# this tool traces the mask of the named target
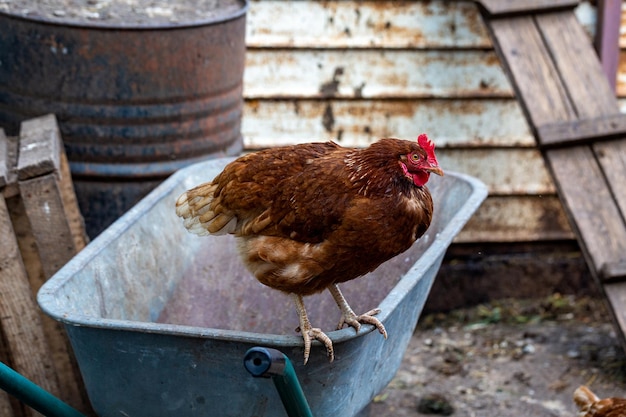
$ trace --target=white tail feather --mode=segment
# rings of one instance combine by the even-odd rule
[[[188,192],[184,192],[176,201],[176,214],[183,219],[183,226],[190,232],[199,236],[216,235],[223,235],[235,232],[238,221],[236,217],[221,213],[213,212],[217,208],[211,206],[213,199],[213,194],[199,196],[195,196],[190,199]]]

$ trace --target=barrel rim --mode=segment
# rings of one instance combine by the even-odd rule
[[[215,25],[237,19],[246,15],[249,7],[249,0],[236,0],[242,5],[237,11],[229,14],[220,15],[210,18],[202,20],[183,22],[140,25],[136,25],[119,23],[108,24],[82,23],[70,21],[55,20],[39,16],[25,16],[0,10],[0,18],[4,17],[10,19],[18,20],[52,26],[107,31],[113,30],[120,31],[139,31],[162,30],[173,30]]]

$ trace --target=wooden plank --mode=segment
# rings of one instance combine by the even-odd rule
[[[86,244],[86,236],[76,201],[66,156],[62,145],[59,131],[54,116],[45,116],[22,123],[18,167],[20,198],[13,215],[13,221],[19,241],[22,257],[29,264],[27,269],[30,285],[34,295],[44,282],[56,272]],[[59,397],[80,410],[89,410],[89,404],[82,384],[82,380],[62,325],[42,314],[42,324],[49,349],[49,355],[59,382]]]
[[[574,130],[580,128],[584,137],[594,130],[606,131],[611,125],[592,126],[590,119],[610,117],[618,129],[622,122],[618,110],[618,104],[590,44],[581,41],[586,35],[571,12],[540,14],[534,17],[525,17],[526,21],[498,20],[491,22],[497,45],[505,59],[530,122],[541,141],[566,140],[567,129]],[[544,153],[566,211],[594,276],[616,279],[622,278],[624,274],[623,255],[626,251],[626,227],[623,208],[626,197],[623,184],[626,176],[626,139],[616,139],[610,142],[594,143],[589,146],[569,146],[563,149],[544,149]],[[551,90],[543,91],[548,96],[546,101],[560,106],[543,114],[536,113],[537,99],[541,100],[535,85],[545,85],[541,77],[527,75],[535,62],[548,63],[544,66],[558,81]],[[612,306],[616,321],[622,332],[622,336],[626,335],[626,287],[614,287],[614,283],[606,283],[604,289]],[[535,39],[529,37],[531,46],[520,51],[515,49],[513,33],[505,31],[503,21],[518,30],[525,25],[530,28],[529,19],[533,19],[540,33]],[[580,123],[558,123],[579,119]],[[621,338],[626,349],[626,338]],[[537,45],[538,40],[546,45]],[[527,35],[533,32],[525,29]]]
[[[68,161],[64,151],[60,132],[54,115],[48,115],[28,120],[21,124],[19,143],[19,156],[16,170],[20,188],[29,186],[21,181],[41,177],[41,181],[47,182],[49,187],[45,192],[52,192],[54,196],[58,196],[57,206],[51,208],[40,202],[36,203],[38,208],[27,206],[27,215],[39,219],[41,214],[40,209],[47,210],[46,216],[52,216],[55,220],[55,232],[62,233],[54,238],[50,242],[38,241],[44,248],[43,261],[48,269],[45,276],[50,277],[61,266],[86,245],[88,239],[85,231],[83,218],[79,210],[74,190]],[[52,242],[63,238],[68,227],[74,244],[62,255]],[[59,254],[60,258],[54,261],[48,256],[47,251],[51,251]],[[43,226],[35,230],[43,231],[47,229]],[[32,193],[22,197],[33,197]],[[38,198],[45,198],[45,195],[39,195]]]
[[[574,109],[568,99],[567,92],[561,81],[557,70],[543,41],[542,35],[536,25],[533,17],[526,16],[516,18],[496,20],[489,22],[496,41],[496,48],[502,58],[505,66],[511,75],[517,95],[523,98],[522,104],[526,114],[533,126],[539,126],[558,121],[574,120],[576,116]]]
[[[2,332],[11,356],[11,367],[54,395],[59,395],[60,391],[56,373],[50,361],[49,350],[42,328],[37,306],[28,281],[25,268],[22,262],[4,197],[0,196],[0,253],[0,263],[3,267],[0,271],[0,312]]]
[[[362,99],[417,98],[500,97],[513,98],[513,91],[494,51],[424,50],[332,50],[288,49],[270,50],[249,50],[246,56],[246,70],[244,76],[244,96],[249,99],[323,98],[328,97]]]
[[[603,143],[597,143],[593,145],[594,152],[598,161],[601,166],[607,181],[611,186],[612,195],[620,211],[626,216],[626,140],[621,140]]]
[[[621,329],[626,329],[626,309],[623,307],[626,306],[626,282],[619,282],[615,283],[606,283],[604,286],[604,292],[609,301],[614,318]],[[622,343],[625,350],[626,350],[626,341],[622,336]]]
[[[592,118],[618,113],[618,107],[614,92],[607,81],[591,43],[583,41],[586,37],[582,28],[578,23],[573,13],[551,13],[537,16],[536,20],[545,43],[548,48],[548,53],[552,58],[555,64],[559,75],[566,85],[569,99],[573,106],[579,119]]]
[[[587,255],[587,261],[594,270],[598,271],[605,264],[621,258],[626,251],[626,229],[621,215],[616,205],[612,203],[612,195],[605,182],[603,174],[595,160],[592,150],[588,147],[581,146],[569,148],[565,150],[557,149],[546,151],[547,160],[555,179],[559,193],[564,202],[566,210],[577,230]]]
[[[38,308],[42,328],[46,338],[48,348],[47,357],[50,362],[49,366],[53,367],[59,382],[59,398],[82,411],[87,411],[90,407],[84,389],[78,368],[76,364],[62,325],[44,314]],[[14,232],[17,239],[21,256],[26,270],[31,293],[35,294],[47,278],[41,260],[36,240],[28,218],[21,198],[17,197],[7,200]]]
[[[514,99],[402,100],[249,100],[245,101],[242,131],[246,148],[253,149],[313,141],[335,140],[345,146],[366,146],[376,139],[387,136],[411,138],[422,132],[426,132],[434,138],[438,147],[454,146],[471,147],[535,147],[535,141],[524,118],[520,105]]]
[[[83,249],[89,241],[85,227],[84,219],[81,214],[73,184],[68,160],[64,151],[60,152],[60,165],[58,173],[58,181],[61,199],[67,223],[72,237],[73,243],[76,253]]]
[[[21,180],[47,174],[59,169],[60,165],[60,145],[61,147],[60,134],[53,114],[23,121],[20,130],[20,134],[18,168],[18,179]]]
[[[626,136],[626,115],[617,113],[588,119],[580,119],[562,122],[551,123],[537,127],[537,138],[540,146],[547,147],[559,147],[583,144],[587,144],[593,141],[615,139],[621,137]]]
[[[77,249],[74,243],[74,236],[67,220],[60,183],[61,149],[60,135],[54,117],[45,117],[33,119],[22,123],[20,139],[20,151],[18,163],[18,173],[20,193],[34,234],[46,277],[50,277],[77,253]]]
[[[534,44],[545,40],[548,47],[538,46],[525,48],[517,53],[510,45],[516,37],[499,21],[492,22],[499,44],[509,45],[506,58],[517,85],[521,85],[524,105],[534,124],[538,126],[556,121],[573,119],[577,116],[569,102],[570,97],[576,104],[576,112],[584,117],[594,117],[617,108],[610,100],[612,96],[601,82],[595,91],[594,85],[581,87],[602,73],[599,67],[592,64],[588,67],[575,64],[584,56],[596,57],[589,46],[568,48],[568,44],[579,43],[580,32],[566,27],[577,25],[570,13],[541,15],[536,18],[541,31],[541,37],[528,36],[528,43]],[[614,241],[626,236],[619,212],[609,204],[604,204],[599,211],[595,206],[597,200],[611,202],[612,194],[604,182],[602,172],[595,162],[595,157],[591,151],[576,148],[568,157],[566,153],[549,150],[546,155],[571,217],[575,222],[583,240],[589,247],[588,252],[596,269],[622,251],[622,245]],[[561,73],[557,69],[561,71],[569,89],[565,91],[561,83],[543,91],[537,90],[536,85],[550,85],[541,81],[548,72],[557,80]],[[552,111],[544,107],[543,113],[537,113],[537,100],[542,100],[542,94],[548,97],[545,101],[561,106]],[[523,33],[533,33],[529,22],[515,19],[515,25],[510,25]],[[545,61],[548,71],[529,72],[532,62]],[[611,240],[600,242],[597,238],[599,227],[608,232],[599,236],[608,236]],[[516,25],[529,27],[523,31]],[[554,67],[549,59],[556,61]]]
[[[2,192],[7,184],[7,178],[8,174],[7,169],[8,152],[7,147],[8,143],[5,135],[3,129],[0,128],[0,199],[4,199]],[[14,417],[18,417],[18,415],[14,413],[9,396],[5,391],[0,391],[0,416]],[[10,363],[10,350],[4,337],[0,337],[0,360],[4,363]],[[9,213],[2,213],[0,208],[0,217]],[[0,249],[0,257],[3,252],[4,249]],[[2,273],[0,270],[0,281],[2,278]],[[4,263],[3,261],[1,269],[4,269]],[[2,239],[5,239],[4,234]],[[0,243],[0,248],[2,247]]]
[[[582,30],[571,13],[537,17],[540,27],[563,79],[567,86],[570,97],[580,117],[609,117],[618,128],[623,127],[624,122],[619,113],[617,101],[594,51],[588,43],[576,41],[580,38]],[[623,255],[623,246],[613,242],[626,236],[626,227],[622,213],[626,213],[626,193],[624,183],[626,176],[626,154],[626,140],[622,139],[609,142],[591,144],[592,153],[587,154],[585,164],[599,166],[595,175],[590,171],[582,171],[588,174],[576,179],[563,177],[556,181],[575,182],[578,189],[593,190],[594,200],[601,195],[609,196],[601,210],[608,234],[599,233],[583,235],[584,245],[595,263],[596,272],[601,276],[605,267],[615,265]],[[573,207],[570,211],[576,220],[579,230],[594,229],[597,225],[589,219],[589,213]],[[586,204],[590,194],[581,193],[567,196],[570,204],[579,207]],[[571,165],[567,170],[572,171],[578,168],[576,163],[571,160],[559,163]],[[608,258],[597,259],[600,253]],[[574,68],[582,60],[585,64]],[[575,204],[574,199],[583,200]]]
[[[604,264],[600,270],[600,278],[605,282],[611,282],[622,281],[626,280],[626,260],[623,260],[615,262],[609,263]]]
[[[572,9],[578,6],[579,1],[575,0],[526,0],[522,1],[516,0],[479,0],[479,2],[491,18],[506,17],[519,14],[525,14],[549,12],[557,10],[563,10]]]
[[[0,159],[5,160],[5,170],[3,174],[4,180],[4,186],[0,188],[4,197],[9,198],[18,194],[19,191],[17,185],[17,173],[15,168],[17,164],[18,146],[18,141],[16,137],[8,137],[4,136],[4,132],[2,130],[0,140],[3,144],[2,146],[4,154],[1,154]]]
[[[490,47],[491,43],[476,6],[473,2],[451,2],[444,0],[399,2],[391,0],[379,1],[331,1],[327,2],[301,1],[264,0],[251,2],[247,15],[246,34],[246,44],[252,48],[358,48],[448,48],[452,47],[483,48]]]

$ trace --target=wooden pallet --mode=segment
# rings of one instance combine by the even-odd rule
[[[534,0],[526,2],[507,0],[484,0],[479,2],[493,41],[557,187],[561,199],[593,275],[601,286],[607,298],[626,350],[626,181],[626,115],[621,115],[615,95],[604,74],[597,56],[586,34],[575,17],[573,9],[578,2],[566,0]]]
[[[45,389],[83,412],[89,412],[90,408],[69,344],[61,325],[44,315],[37,306],[35,296],[41,285],[87,244],[87,240],[72,184],[68,164],[54,116],[50,115],[23,122],[19,137],[7,138],[0,128],[0,251],[0,349],[3,362]],[[35,412],[8,397],[0,390],[0,416],[30,416]]]

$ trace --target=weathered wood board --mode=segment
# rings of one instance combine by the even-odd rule
[[[18,371],[77,409],[88,412],[90,408],[78,369],[62,326],[42,313],[35,302],[35,294],[44,282],[59,269],[86,244],[86,235],[73,190],[69,169],[54,116],[49,115],[23,122],[18,140],[5,140],[7,177],[1,198],[0,217],[2,224],[3,247],[0,253],[4,255],[11,268],[0,268],[0,281],[2,285],[2,313],[0,321],[6,341],[8,356],[8,363]],[[15,411],[18,415],[31,415],[30,408]],[[15,330],[14,322],[19,323],[19,329]]]
[[[529,11],[542,12],[573,8],[578,5],[578,0],[526,0],[522,2],[518,0],[482,0],[481,3],[489,15],[498,17],[515,15],[518,14],[528,14]]]
[[[537,127],[537,136],[543,147],[560,147],[564,145],[573,143],[586,144],[603,140],[612,140],[626,135],[626,116],[620,113],[607,116],[563,122],[557,122]]]
[[[486,13],[486,18],[497,50],[512,81],[529,123],[540,147],[547,141],[548,147],[543,147],[543,155],[555,181],[557,189],[591,271],[605,291],[613,311],[616,323],[622,334],[626,335],[626,281],[620,280],[624,278],[623,267],[626,257],[625,187],[626,169],[626,138],[623,133],[623,121],[615,95],[609,85],[590,42],[580,42],[586,35],[571,10],[556,12],[545,12],[532,9],[518,17],[503,18]],[[556,142],[555,126],[583,127],[584,135],[575,134],[570,142],[561,132]],[[603,141],[592,141],[593,125],[599,120],[608,119],[608,123],[600,124],[595,130]],[[591,143],[581,145],[581,136]],[[621,339],[626,349],[626,336]]]
[[[0,263],[2,270],[9,270],[12,276],[12,279],[26,281],[27,277],[15,254],[17,251],[17,244],[14,238],[11,234],[11,225],[5,200],[3,193],[5,188],[9,181],[9,145],[3,129],[0,129],[0,235],[2,238],[0,241]],[[18,413],[14,413],[11,402],[12,400],[5,391],[0,391],[0,415],[10,417],[18,414],[23,414],[19,404],[14,405],[18,409]],[[10,343],[11,339],[6,336],[0,337],[0,360],[6,364],[11,364]],[[12,296],[16,293],[10,289],[8,294],[3,294],[0,300],[0,311],[5,312],[15,307],[13,303],[16,299]],[[5,326],[0,321],[0,327],[2,327],[2,332],[11,331],[14,323],[10,323],[6,326],[9,329],[4,329]],[[0,289],[9,284],[0,278]],[[3,300],[5,296],[8,300]]]
[[[20,148],[17,168],[20,193],[36,242],[46,278],[50,277],[86,244],[86,237],[79,232],[84,229],[75,223],[80,217],[75,209],[69,214],[76,202],[72,188],[67,187],[71,183],[65,153],[61,151],[62,144],[60,134],[54,116],[49,115],[23,122],[20,131]],[[70,218],[70,214],[74,214],[74,218]]]
[[[0,254],[2,254],[2,269],[0,277],[0,318],[0,324],[9,356],[9,365],[18,372],[48,391],[58,396],[61,392],[55,368],[50,362],[50,351],[42,325],[35,298],[31,290],[26,271],[19,250],[4,197],[0,197],[0,233],[3,237],[0,241]]]

